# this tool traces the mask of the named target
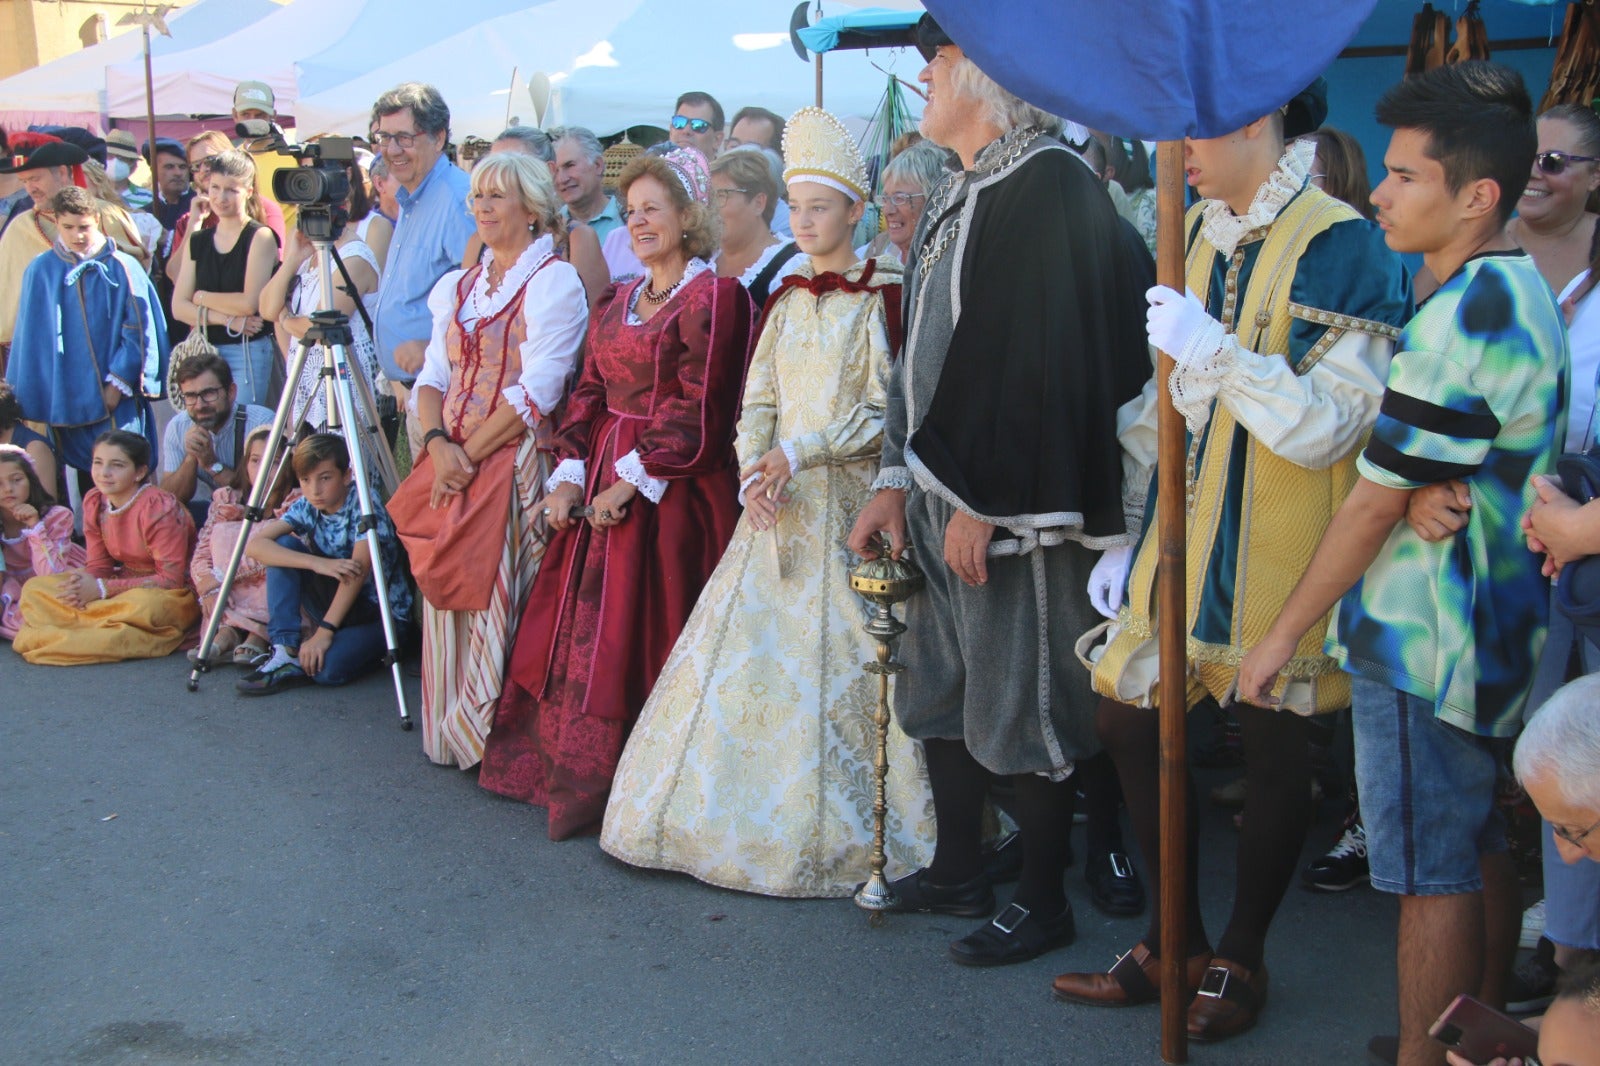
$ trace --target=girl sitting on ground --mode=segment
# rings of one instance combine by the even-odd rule
[[[20,598],[23,584],[33,576],[59,573],[85,564],[84,550],[70,540],[75,523],[71,509],[58,505],[46,489],[28,449],[12,444],[0,444],[0,543],[3,547],[3,566],[0,570],[0,639],[13,639],[21,625]]]
[[[244,523],[245,507],[259,478],[274,478],[262,501],[262,514],[274,518],[281,517],[288,504],[301,495],[292,485],[292,472],[287,465],[266,464],[266,446],[272,427],[264,425],[252,430],[243,443],[244,466],[248,487],[243,492],[223,486],[214,491],[207,520],[200,530],[190,570],[192,584],[200,600],[202,632],[216,607],[221,579]],[[246,553],[241,560],[223,612],[223,622],[214,637],[208,661],[213,666],[227,661],[246,667],[268,652],[267,625],[269,618],[266,590],[266,568]],[[198,657],[198,647],[189,653],[192,662]]]
[[[21,600],[22,625],[12,647],[31,664],[72,665],[163,657],[178,649],[199,619],[199,606],[187,582],[188,565],[195,543],[195,527],[186,507],[173,496],[149,483],[150,445],[141,435],[112,429],[95,440],[91,471],[95,487],[84,496],[84,531],[87,553],[86,566],[63,573],[34,577],[24,585]]]

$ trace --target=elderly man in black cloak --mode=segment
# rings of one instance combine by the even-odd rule
[[[1055,137],[1062,123],[1001,89],[926,15],[918,27],[929,94],[921,131],[960,156],[963,168],[932,193],[908,263],[905,348],[892,371],[879,490],[850,533],[850,548],[870,556],[869,537],[884,531],[897,555],[910,543],[922,554],[927,588],[908,603],[895,710],[902,728],[924,745],[938,824],[936,853],[931,865],[894,882],[901,910],[987,918],[996,906],[981,844],[982,813],[992,774],[1012,776],[1024,864],[1013,902],[990,921],[950,947],[954,961],[972,966],[1022,962],[1073,940],[1073,916],[1063,888],[1072,816],[1075,763],[1096,754],[1095,697],[1071,643],[1097,620],[1087,589],[1122,586],[1112,569],[1127,552],[1095,553],[1130,545],[1141,519],[1149,471],[1126,467],[1117,432],[1118,408],[1137,397],[1152,368],[1145,339],[1143,293],[1153,280],[1151,261],[1138,236],[1123,226],[1093,172]]]

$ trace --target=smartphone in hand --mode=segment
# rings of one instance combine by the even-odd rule
[[[1518,1058],[1528,1063],[1536,1054],[1538,1043],[1537,1031],[1463,993],[1458,996],[1429,1029],[1429,1036],[1475,1063],[1486,1063],[1498,1058]]]

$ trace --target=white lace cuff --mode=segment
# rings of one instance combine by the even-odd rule
[[[792,440],[783,440],[778,443],[789,466],[791,478],[800,472],[800,466],[796,442]]]
[[[586,486],[586,477],[584,465],[579,459],[567,459],[560,462],[545,483],[545,490],[546,494],[553,492],[558,485],[564,483],[576,485],[581,489]]]
[[[1174,407],[1184,418],[1191,434],[1199,434],[1209,419],[1211,403],[1225,382],[1237,369],[1237,343],[1229,337],[1221,323],[1212,320],[1193,334],[1180,353],[1172,353],[1175,365],[1167,383]]]
[[[668,486],[667,481],[650,477],[645,470],[636,449],[615,460],[614,469],[618,477],[634,485],[642,495],[652,503],[659,504]]]
[[[114,387],[126,397],[133,397],[133,392],[132,387],[114,375],[108,374],[104,377],[104,382]]]
[[[912,488],[914,483],[909,467],[901,466],[887,466],[881,468],[871,487],[874,492],[889,489],[904,491],[908,491]]]
[[[524,388],[520,385],[515,385],[510,388],[502,391],[502,396],[517,412],[527,426],[533,429],[537,429],[542,416]]]
[[[761,480],[763,475],[759,472],[756,472],[743,479],[740,484],[738,491],[738,501],[741,507],[746,506],[746,492],[750,486]]]

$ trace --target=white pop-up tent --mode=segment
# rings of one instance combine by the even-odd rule
[[[814,68],[798,58],[787,40],[793,0],[701,0],[692,6],[666,0],[547,0],[472,26],[353,78],[314,91],[310,82],[322,65],[316,56],[301,66],[301,99],[297,111],[300,135],[365,132],[373,99],[396,84],[413,79],[437,85],[451,108],[454,136],[493,136],[512,117],[527,123],[584,125],[603,135],[640,124],[664,125],[678,93],[691,89],[710,92],[731,112],[741,106],[758,104],[785,115],[815,100]],[[921,59],[910,48],[828,56],[823,102],[842,116],[870,116],[883,96],[887,70],[910,82],[921,68]],[[537,72],[548,76],[552,90],[548,110],[538,117],[525,87]]]
[[[293,115],[299,92],[294,59],[311,48],[342,36],[369,4],[369,0],[291,0],[280,7],[273,5],[266,16],[197,47],[156,55],[152,64],[155,114],[166,116],[213,115],[231,112],[233,91],[241,80],[262,80],[274,90],[278,114]],[[106,68],[106,114],[113,119],[143,118],[146,113],[146,87],[143,60],[138,57]]]
[[[141,63],[141,102],[142,98],[142,35],[135,29],[52,62],[0,80],[0,126],[17,130],[32,125],[73,125],[101,131],[106,99],[106,67],[135,60]],[[157,57],[201,46],[224,37],[279,10],[279,5],[271,0],[202,0],[171,13],[166,20],[172,36],[152,35],[152,55]],[[144,114],[142,103],[135,114]]]

